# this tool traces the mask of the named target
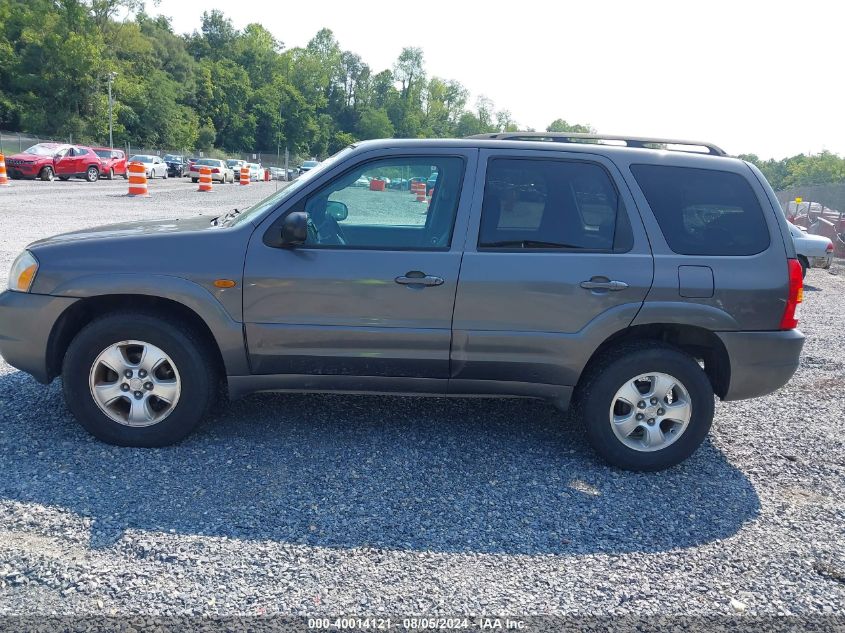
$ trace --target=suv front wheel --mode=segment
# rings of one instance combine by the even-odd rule
[[[149,447],[165,446],[180,441],[195,428],[212,405],[216,383],[216,376],[206,346],[188,328],[180,328],[152,315],[129,313],[115,313],[94,321],[81,330],[69,346],[62,369],[65,399],[70,410],[85,429],[102,441],[122,446]]]
[[[662,470],[682,462],[696,450],[709,432],[714,414],[714,394],[708,378],[695,359],[677,349],[654,341],[623,346],[599,361],[588,371],[576,397],[576,409],[586,426],[588,439],[596,452],[611,464],[627,470],[644,471]]]

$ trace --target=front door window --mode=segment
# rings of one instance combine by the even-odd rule
[[[364,163],[352,169],[310,197],[304,207],[309,217],[309,232],[306,246],[329,248],[443,250],[450,246],[464,168],[463,158],[426,156],[376,160]]]

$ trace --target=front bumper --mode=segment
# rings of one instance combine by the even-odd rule
[[[47,362],[50,336],[56,322],[66,309],[79,299],[35,294],[6,291],[0,294],[0,354],[7,363],[31,375],[38,381],[46,384],[52,379]]]
[[[715,332],[726,348],[730,364],[730,376],[728,389],[723,400],[729,401],[752,398],[765,395],[773,392],[788,382],[798,368],[805,337],[799,330],[742,332]]]
[[[21,178],[32,179],[37,177],[43,165],[33,163],[27,164],[15,164],[10,161],[7,161],[6,167],[9,176],[13,178]]]

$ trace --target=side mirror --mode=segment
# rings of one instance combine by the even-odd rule
[[[326,213],[336,221],[343,221],[347,218],[349,213],[347,205],[345,203],[337,201],[327,201],[326,206]]]
[[[308,234],[307,226],[308,216],[306,212],[291,212],[284,218],[281,230],[281,245],[293,246],[302,244],[307,240]]]

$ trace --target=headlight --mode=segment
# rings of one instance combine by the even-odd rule
[[[24,251],[18,257],[13,264],[10,272],[8,284],[9,290],[21,292],[29,292],[35,278],[38,268],[38,263],[34,256],[28,251]]]

